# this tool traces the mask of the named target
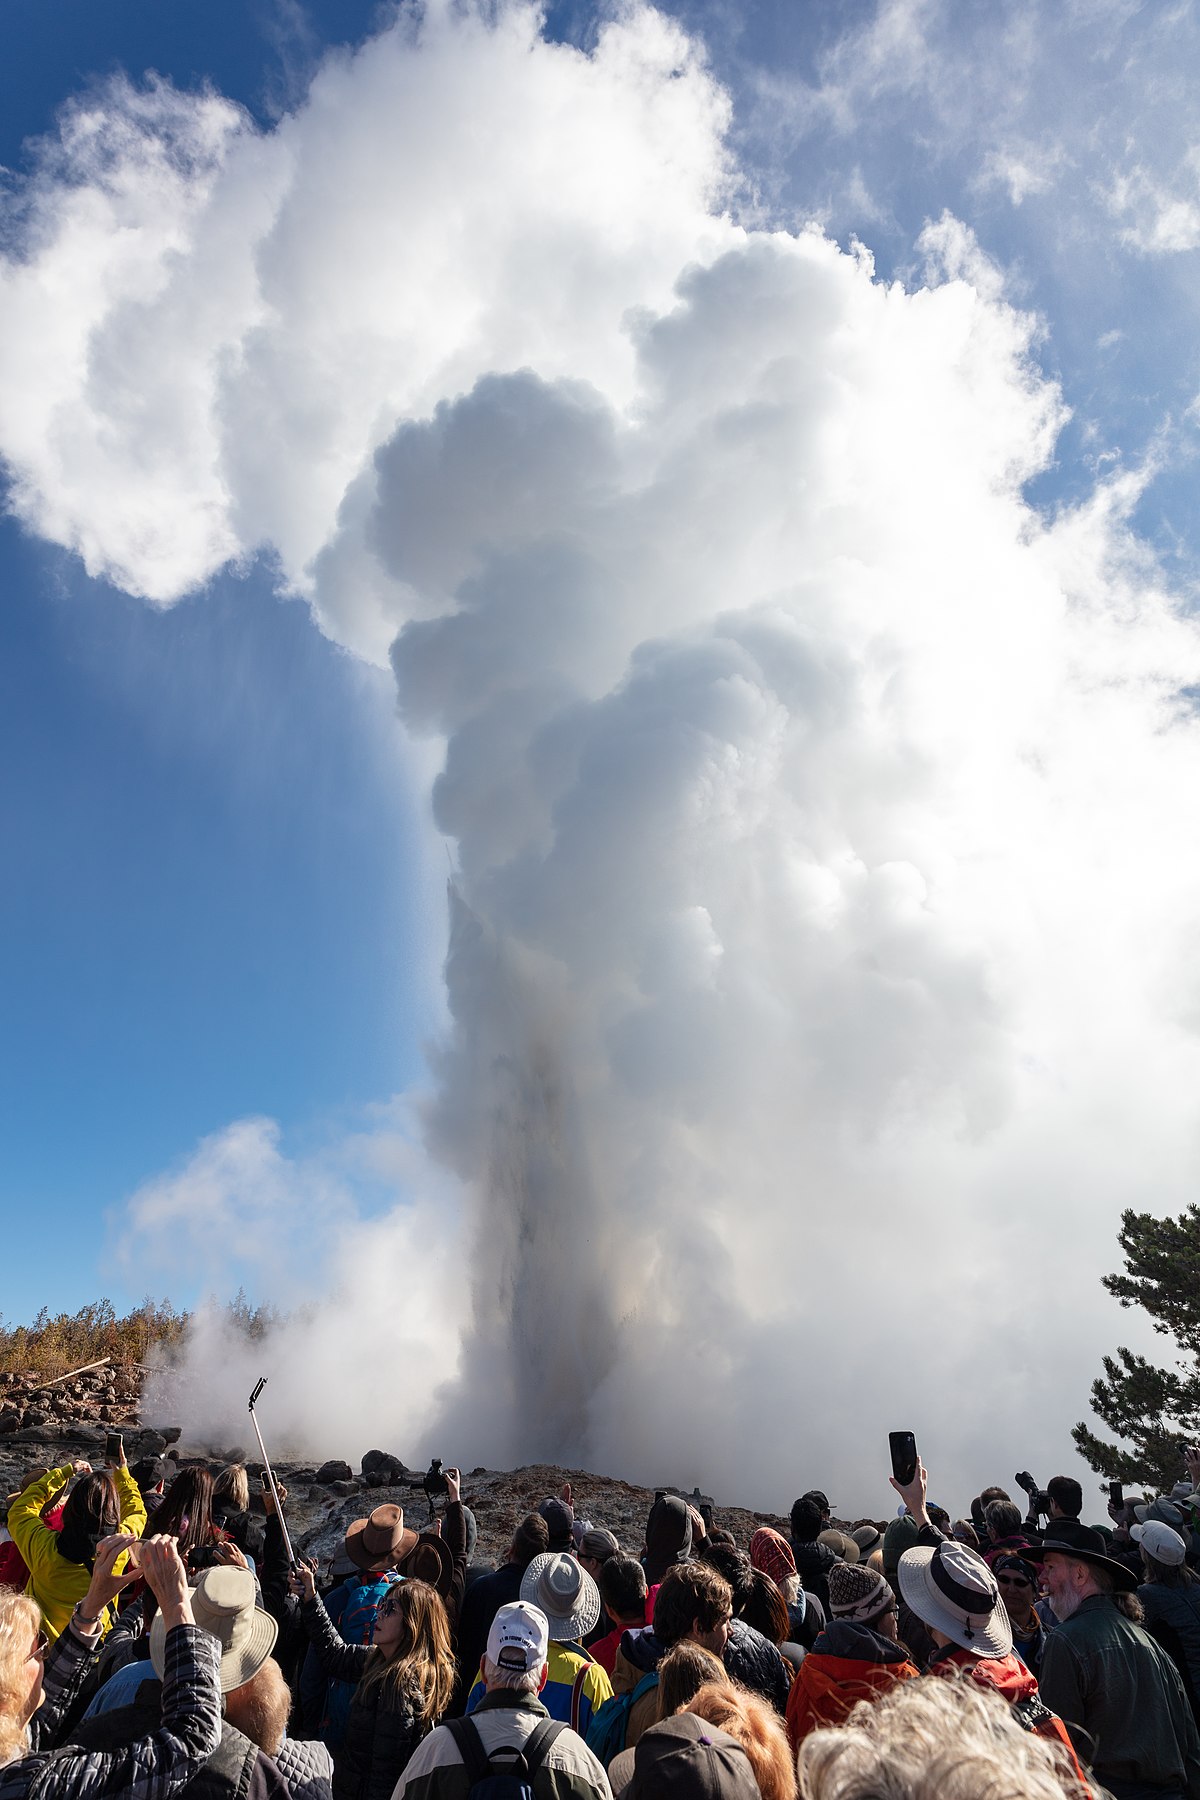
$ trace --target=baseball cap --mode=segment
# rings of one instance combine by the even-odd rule
[[[498,1667],[511,1671],[527,1672],[539,1669],[547,1662],[549,1631],[546,1615],[538,1608],[524,1601],[517,1601],[502,1606],[497,1613],[489,1631],[486,1649],[487,1658]]]
[[[617,1800],[726,1800],[760,1800],[760,1791],[744,1749],[730,1734],[688,1712],[682,1712],[644,1731],[632,1755],[632,1775],[619,1787],[613,1785]]]
[[[1186,1556],[1186,1545],[1182,1536],[1168,1525],[1158,1520],[1150,1520],[1131,1527],[1131,1535],[1155,1561],[1170,1566],[1177,1567],[1183,1564]]]

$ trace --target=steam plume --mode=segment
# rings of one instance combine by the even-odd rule
[[[327,1292],[270,1347],[278,1415],[292,1438],[382,1435],[368,1357],[391,1357],[388,1420],[403,1450],[506,1464],[537,1456],[752,1488],[751,1498],[790,1499],[798,1469],[841,1472],[847,1505],[878,1493],[882,1433],[909,1422],[948,1481],[997,1453],[1057,1464],[1108,1324],[1095,1283],[1123,1203],[1182,1204],[1191,1190],[1198,1065],[1188,951],[1200,863],[1185,818],[1195,789],[1200,644],[1127,524],[1138,487],[1125,477],[1048,522],[1022,496],[1051,457],[1065,407],[1031,355],[1035,329],[955,220],[928,228],[926,280],[908,292],[817,233],[741,229],[720,209],[738,187],[721,138],[729,111],[696,46],[649,8],[632,6],[587,55],[541,41],[533,13],[518,6],[404,18],[355,58],[329,64],[304,109],[263,138],[218,100],[115,88],[95,114],[75,114],[33,185],[31,234],[0,290],[0,344],[55,332],[74,348],[61,372],[0,418],[22,517],[125,586],[163,604],[264,544],[339,643],[391,665],[406,729],[444,748],[432,816],[455,850],[446,974],[450,1023],[417,1108],[309,1167],[290,1163],[262,1123],[143,1188],[130,1202],[140,1254],[177,1225],[200,1167],[237,1212],[259,1195],[277,1238],[335,1193],[351,1217],[356,1166],[372,1155],[405,1197],[390,1221],[343,1225],[321,1269]],[[216,1354],[202,1326],[183,1397],[214,1428],[239,1416],[260,1356]],[[94,278],[52,305],[64,264],[83,256]],[[98,481],[88,448],[103,443],[122,496]]]

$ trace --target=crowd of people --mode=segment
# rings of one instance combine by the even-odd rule
[[[984,1489],[959,1520],[929,1502],[924,1465],[891,1476],[894,1517],[839,1528],[823,1491],[797,1498],[786,1533],[762,1525],[742,1544],[680,1494],[658,1493],[637,1546],[578,1512],[569,1486],[519,1520],[498,1568],[475,1560],[476,1528],[455,1468],[446,1470],[443,1514],[419,1531],[389,1502],[349,1525],[339,1557],[327,1568],[291,1553],[284,1489],[265,1490],[259,1526],[245,1468],[126,1462],[118,1441],[109,1466],[36,1469],[9,1499],[0,1544],[0,1800],[160,1800],[185,1790],[206,1800],[716,1800],[1007,1800],[1112,1795],[1117,1800],[1200,1800],[1200,1449],[1170,1493],[1130,1502],[1114,1494],[1102,1525],[1085,1525],[1080,1484],[1058,1476],[1021,1507],[1000,1487]]]

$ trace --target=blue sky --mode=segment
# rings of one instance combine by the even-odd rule
[[[109,1292],[120,1302],[140,1299],[139,1286],[106,1255],[106,1215],[147,1176],[236,1115],[269,1113],[302,1139],[413,1080],[430,1020],[426,989],[405,949],[415,936],[410,799],[399,755],[389,682],[353,663],[318,634],[304,606],[279,600],[262,568],[218,579],[205,594],[161,613],[86,575],[75,559],[38,542],[9,519],[0,524],[0,762],[5,772],[0,807],[9,877],[3,885],[0,1189],[7,1230],[0,1313],[9,1323]],[[0,19],[0,161],[16,173],[25,165],[24,140],[51,128],[60,101],[115,70],[157,70],[185,88],[210,81],[268,123],[302,80],[319,45],[354,39],[373,9],[340,3],[287,14],[269,5],[17,4]]]
[[[1190,849],[1171,859],[1192,764],[1163,722],[1188,688],[1195,570],[1200,23],[1191,4],[1018,0],[985,12],[963,0],[674,0],[686,43],[633,4],[616,27],[584,0],[550,6],[544,36],[591,61],[435,6],[424,36],[376,6],[275,0],[197,6],[10,0],[0,16],[0,160],[7,172],[0,292],[0,441],[13,478],[0,534],[0,823],[4,829],[0,1316],[165,1291],[185,1304],[214,1282],[271,1296],[272,1260],[333,1257],[330,1220],[388,1221],[396,1198],[529,1190],[547,1174],[530,1147],[544,1128],[573,1209],[595,1180],[671,1238],[671,1205],[723,1196],[684,1264],[705,1304],[733,1169],[755,1164],[776,1209],[801,1156],[825,1217],[881,1217],[894,1132],[898,1181],[942,1218],[968,1188],[985,1266],[996,1192],[1061,1193],[1065,1231],[1102,1187],[1087,1282],[1112,1263],[1114,1225],[1154,1141],[1163,1195],[1190,1191],[1191,1024],[1200,1012],[1178,953],[1192,918]],[[784,594],[822,653],[783,680],[795,647],[731,629],[740,607],[761,621]],[[1101,973],[1122,990],[1096,1068],[1084,1025]],[[773,471],[799,458],[781,524],[762,473],[741,488],[743,442]],[[443,991],[447,857],[468,903]],[[773,1041],[775,983],[821,1046]],[[471,1253],[484,1290],[505,1261],[482,1209]],[[1130,669],[1129,712],[1098,725],[1089,707]],[[1045,839],[1024,777],[1057,770]],[[425,1158],[399,1096],[432,1092]],[[690,787],[681,774],[699,738],[723,747]],[[873,637],[864,594],[903,597]],[[805,745],[775,767],[779,711]],[[816,742],[861,676],[842,739]],[[898,663],[879,686],[860,632]],[[760,682],[753,730],[727,700]],[[745,1328],[747,1370],[777,1353]],[[780,247],[815,224],[830,244]],[[1116,849],[1090,823],[1112,805]],[[513,1092],[530,1116],[506,1137]],[[688,833],[710,804],[712,841]]]

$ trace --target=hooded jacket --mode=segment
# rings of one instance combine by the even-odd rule
[[[630,1694],[647,1674],[656,1671],[668,1647],[648,1628],[641,1631],[629,1630],[624,1633],[617,1650],[612,1673],[612,1687],[615,1696]],[[646,1729],[658,1721],[658,1690],[652,1687],[633,1703],[627,1723],[625,1747],[632,1748]]]
[[[692,1552],[692,1525],[690,1512],[684,1501],[676,1495],[664,1494],[655,1499],[646,1526],[646,1550],[642,1560],[650,1588],[662,1581],[667,1571],[675,1564],[690,1561]]]
[[[806,1735],[815,1728],[841,1726],[858,1700],[873,1700],[899,1682],[919,1677],[920,1672],[908,1658],[905,1648],[864,1624],[835,1618],[820,1635],[795,1676],[787,1702],[786,1715],[788,1735],[793,1753]]]

